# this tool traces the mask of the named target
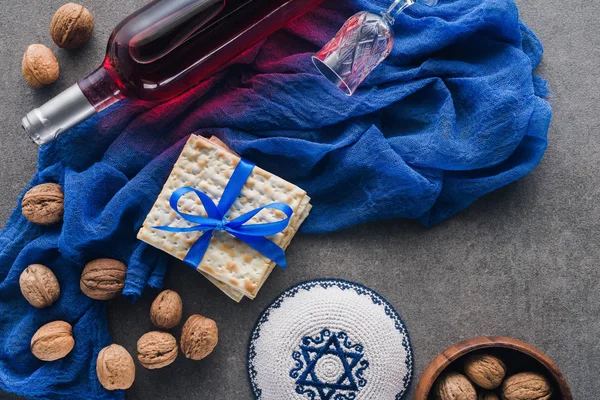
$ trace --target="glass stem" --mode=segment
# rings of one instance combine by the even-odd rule
[[[382,14],[391,25],[393,25],[396,17],[402,13],[405,9],[413,5],[416,0],[394,0],[388,9],[384,12]]]

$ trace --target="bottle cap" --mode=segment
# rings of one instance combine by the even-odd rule
[[[96,110],[87,99],[76,83],[40,107],[32,110],[22,120],[22,126],[30,138],[38,145],[42,145],[48,143],[73,126],[95,114]]]

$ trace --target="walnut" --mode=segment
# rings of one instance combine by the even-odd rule
[[[123,347],[117,344],[113,344],[102,349],[97,356],[96,370],[98,378],[103,387],[108,390],[124,390],[131,387],[135,378],[135,367],[133,359],[127,350]]]
[[[73,348],[75,343],[72,334],[72,328],[69,323],[62,321],[54,321],[41,326],[31,339],[30,348],[34,356],[43,361],[54,361],[62,358],[69,354]]]
[[[59,76],[59,65],[57,60],[52,51],[42,44],[32,44],[27,49],[24,54],[22,62],[22,72],[29,85],[35,88],[40,88],[56,81]]]
[[[182,329],[181,340],[181,348],[185,356],[193,360],[200,360],[208,356],[214,349],[218,342],[218,331],[216,323],[211,319],[196,314],[189,317]]]
[[[455,372],[451,372],[437,379],[434,391],[438,400],[477,400],[476,390],[470,381],[463,375]]]
[[[156,327],[164,329],[172,329],[180,323],[182,316],[182,301],[180,296],[174,291],[170,290],[162,291],[153,302],[150,311],[150,317],[152,322]]]
[[[60,293],[60,287],[57,278],[51,270],[45,266],[40,264],[34,264],[28,266],[20,275],[19,283],[22,294],[31,305],[38,308],[48,307],[58,300]]]
[[[474,383],[480,387],[486,389],[494,389],[500,386],[506,375],[506,366],[499,358],[492,355],[479,353],[469,356],[466,360],[464,366],[465,375]]]
[[[62,221],[64,212],[64,197],[62,189],[60,185],[53,183],[45,183],[33,187],[25,194],[22,200],[22,213],[25,218],[31,222],[40,225],[51,225]]]
[[[142,366],[148,369],[155,369],[162,368],[174,362],[178,354],[178,349],[176,340],[174,336],[165,332],[152,331],[145,334],[137,341],[138,360]]]
[[[502,384],[502,398],[505,400],[547,400],[551,398],[553,390],[550,384],[544,376],[538,373],[528,372],[523,372],[510,377]]]
[[[477,400],[500,400],[497,394],[493,392],[483,392],[478,394]]]
[[[91,13],[86,8],[81,5],[72,3],[67,3],[58,9],[52,19],[50,27],[50,34],[53,40],[59,47],[71,49],[79,47],[88,41],[94,28],[94,19]]]
[[[127,267],[121,262],[116,260],[103,258],[91,261],[85,267],[82,273],[80,281],[80,288],[84,294],[93,299],[100,300],[107,300],[117,297],[122,292],[125,282]]]

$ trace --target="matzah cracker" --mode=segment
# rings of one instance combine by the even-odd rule
[[[312,209],[312,205],[308,204],[305,210],[295,226],[293,235],[291,235],[289,240],[281,247],[287,250],[287,248],[291,242],[291,240],[295,235],[304,221],[308,216],[311,209]],[[276,265],[274,262],[271,262],[269,269],[262,281],[259,285],[257,292],[258,293],[274,269]],[[246,296],[252,300],[257,296],[255,295],[253,296]]]
[[[217,137],[215,136],[211,136],[209,140],[211,142],[230,152],[230,153],[235,155],[239,157],[239,154],[235,152],[231,149],[222,141]]]
[[[310,201],[310,197],[306,195],[303,200],[298,210],[293,215],[290,221],[290,226],[293,230],[294,234],[288,235],[287,243],[282,244],[282,248],[285,250],[293,238],[299,227],[307,216],[312,207],[309,203]],[[245,297],[243,293],[224,283],[219,281],[202,271],[198,271],[226,295],[236,302],[240,302]],[[215,136],[211,136],[208,140],[218,145],[232,154],[240,156],[228,147],[225,143]],[[267,274],[259,286],[259,290],[270,274],[276,265],[274,262],[271,262]]]
[[[193,187],[205,193],[217,204],[240,158],[203,138],[192,135],[186,144],[168,180],[138,234],[138,238],[182,260],[203,232],[166,232],[151,227],[155,226],[188,227],[196,225],[185,220],[170,208],[169,200],[173,191],[184,186]],[[223,231],[215,231],[209,246],[198,269],[250,297],[255,296],[262,281],[269,270],[271,261],[243,242]],[[233,219],[257,208],[275,202],[287,203],[296,213],[306,194],[303,190],[292,184],[259,168],[255,167],[236,200],[228,212],[228,219]],[[193,215],[206,215],[200,200],[192,194],[188,194],[178,202],[180,210]],[[278,210],[265,209],[258,214],[247,224],[275,222],[286,216]],[[268,238],[280,247],[295,231],[289,226],[284,231]]]
[[[294,215],[295,220],[290,223],[290,227],[292,228],[294,233],[288,237],[288,240],[280,246],[285,250],[291,242],[291,240],[308,215],[312,207],[309,203],[310,199],[307,195],[303,201],[304,204],[299,207],[304,210],[298,212],[300,213]],[[244,294],[228,285],[213,278],[200,270],[201,274],[205,276],[208,280],[214,284],[229,297],[236,302],[240,302],[245,297]],[[275,263],[271,261],[268,271],[259,285],[259,287],[256,293],[258,292],[276,265]],[[252,297],[248,297],[251,299],[256,298],[256,294]]]

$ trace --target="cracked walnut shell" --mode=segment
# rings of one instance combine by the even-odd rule
[[[189,317],[182,329],[181,340],[180,345],[185,357],[194,360],[200,360],[208,356],[214,349],[218,343],[218,331],[216,323],[211,319],[205,317],[198,314],[196,314]]]
[[[122,262],[116,260],[104,258],[91,261],[85,267],[82,273],[80,281],[80,288],[82,292],[92,299],[101,300],[106,300],[114,298],[120,295],[125,284],[127,268]]]
[[[463,375],[455,372],[451,372],[437,379],[434,391],[437,400],[477,400],[477,394],[475,389],[471,382]]]
[[[96,366],[97,377],[104,388],[108,390],[124,390],[131,387],[135,378],[135,367],[133,359],[127,350],[123,347],[117,344],[113,344],[102,349],[98,354]]]
[[[178,349],[175,337],[168,333],[164,332],[152,331],[143,335],[137,342],[138,360],[142,366],[148,369],[155,369],[162,368],[169,365],[174,362],[178,354]]]
[[[28,266],[20,275],[19,283],[22,294],[31,305],[38,308],[48,307],[58,300],[60,293],[60,287],[57,278],[51,270],[45,266],[40,264],[34,264]]]
[[[35,88],[40,88],[56,81],[59,76],[59,64],[53,52],[47,47],[41,44],[32,44],[25,51],[22,61],[22,72],[29,85]]]
[[[51,225],[62,221],[64,212],[64,195],[61,186],[55,183],[46,183],[35,186],[28,191],[24,196],[21,203],[23,216],[31,222],[40,225]]]
[[[546,378],[542,375],[538,373],[528,372],[523,372],[510,377],[502,384],[502,398],[505,400],[549,400],[552,396],[552,387]]]
[[[41,326],[31,339],[30,347],[32,354],[37,358],[43,361],[54,361],[63,358],[70,353],[73,348],[75,343],[72,334],[72,328],[69,323],[62,321],[54,321]]]
[[[500,386],[506,375],[506,366],[499,358],[488,354],[475,354],[467,358],[464,365],[464,371],[466,376],[474,383],[480,387],[486,389],[494,389]]]
[[[170,290],[163,290],[156,298],[153,302],[150,311],[150,317],[152,322],[156,327],[164,329],[172,329],[180,323],[182,316],[182,302],[181,298],[177,292]]]
[[[58,9],[54,15],[50,27],[50,34],[53,40],[59,47],[70,49],[80,47],[89,40],[94,28],[94,19],[91,13],[86,8],[81,5],[72,3],[67,3]]]

